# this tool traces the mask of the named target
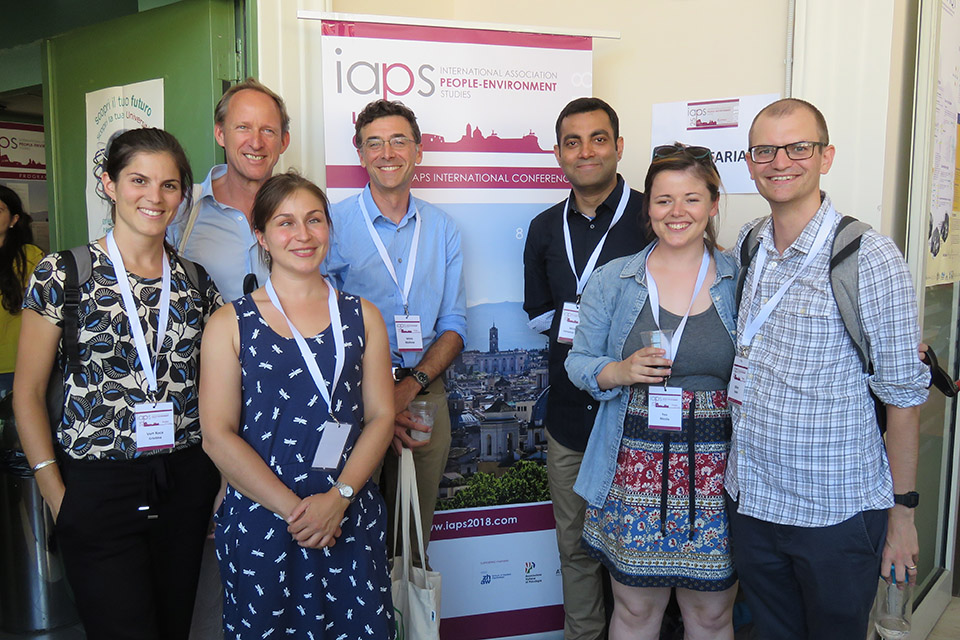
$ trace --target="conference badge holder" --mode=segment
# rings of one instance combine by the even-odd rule
[[[321,438],[311,466],[315,469],[337,469],[346,446],[347,439],[351,430],[351,425],[329,420],[322,425]]]
[[[174,410],[172,402],[164,402],[152,403],[148,402],[135,405],[135,436],[138,452],[174,448]]]
[[[422,329],[419,315],[395,315],[395,325],[398,347],[399,351],[423,351]]]
[[[565,302],[561,312],[557,341],[563,344],[572,344],[576,329],[579,323],[579,304],[572,302]]]

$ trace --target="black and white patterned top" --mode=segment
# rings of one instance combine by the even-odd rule
[[[65,407],[62,421],[57,430],[58,440],[65,454],[74,459],[125,459],[165,452],[156,450],[137,454],[134,430],[134,405],[146,400],[148,387],[130,331],[111,260],[106,252],[96,241],[88,245],[92,255],[92,275],[80,286],[79,323],[79,354],[83,373],[64,377]],[[212,280],[201,270],[205,284],[203,292],[194,289],[179,259],[171,258],[171,293],[169,322],[159,356],[157,371],[158,400],[173,402],[175,418],[175,451],[198,444],[201,438],[198,408],[197,384],[201,331],[209,315],[222,305],[223,301]],[[65,271],[60,253],[45,257],[36,267],[25,296],[23,308],[35,311],[52,323],[62,327]],[[160,278],[147,279],[127,273],[149,351],[154,351],[159,314]],[[208,301],[204,315],[203,299]]]

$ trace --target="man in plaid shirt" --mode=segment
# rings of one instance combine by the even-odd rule
[[[826,193],[820,190],[820,176],[828,173],[835,155],[822,114],[813,105],[798,99],[784,99],[767,106],[757,115],[750,130],[747,163],[758,190],[771,207],[771,215],[741,229],[736,256],[750,228],[760,223],[759,245],[746,275],[738,320],[738,355],[730,390],[734,434],[725,478],[735,563],[761,638],[778,640],[808,638],[864,639],[879,575],[915,582],[919,549],[914,519],[919,410],[927,395],[928,370],[917,358],[919,335],[916,299],[906,264],[893,241],[871,230],[863,235],[858,257],[860,313],[874,372],[864,373],[833,296],[829,273],[832,239],[840,218]],[[885,445],[876,422],[870,389],[886,404],[887,430]]]

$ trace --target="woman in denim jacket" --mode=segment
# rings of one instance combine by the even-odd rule
[[[716,249],[713,219],[718,213],[720,180],[709,149],[678,144],[656,148],[644,188],[652,227],[658,240],[636,255],[612,261],[595,272],[583,293],[575,339],[565,365],[572,382],[602,401],[574,489],[588,502],[583,535],[583,546],[611,571],[615,603],[609,638],[657,638],[671,588],[676,588],[687,638],[733,638],[731,615],[736,586],[721,488],[731,431],[726,391],[734,356],[736,262]],[[644,347],[644,332],[662,340]]]

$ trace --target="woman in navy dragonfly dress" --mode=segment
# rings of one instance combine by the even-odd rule
[[[227,638],[293,637],[318,639],[393,638],[394,628],[385,542],[386,506],[371,478],[392,437],[393,401],[386,331],[379,313],[368,301],[334,290],[318,270],[329,245],[331,231],[326,198],[319,188],[293,172],[272,177],[259,191],[252,210],[257,239],[270,258],[271,276],[267,285],[227,306],[210,319],[203,346],[200,408],[205,447],[228,481],[226,496],[216,515],[216,545],[224,591],[224,624]]]

